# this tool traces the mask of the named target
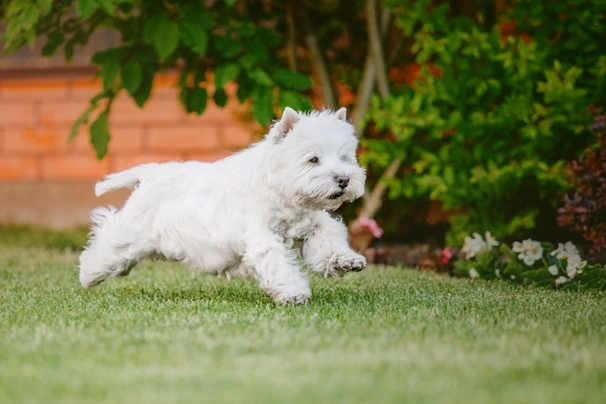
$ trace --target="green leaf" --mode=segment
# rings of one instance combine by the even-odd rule
[[[271,88],[262,86],[258,86],[253,90],[252,97],[253,102],[252,105],[252,112],[254,117],[261,125],[265,125],[269,123],[274,116],[273,105],[272,106],[273,96],[273,92]]]
[[[260,40],[263,44],[269,47],[274,47],[281,43],[281,36],[274,31],[264,27],[260,27],[262,28],[258,28],[256,34]]]
[[[590,281],[586,284],[587,289],[599,290],[603,289],[605,284],[606,284],[606,280],[602,278],[595,278]]]
[[[227,63],[229,64],[224,64],[217,67],[214,72],[214,80],[215,86],[219,88],[223,88],[228,82],[233,81],[237,77],[241,70],[241,68],[238,64],[234,63]]]
[[[118,60],[113,60],[107,62],[101,66],[99,74],[100,74],[102,81],[104,90],[112,89],[120,71],[120,66]]]
[[[258,68],[247,71],[248,78],[249,77],[262,86],[269,87],[274,85],[274,83],[268,74],[264,71]]]
[[[221,88],[217,88],[219,89],[216,89],[214,94],[213,97],[215,104],[221,108],[225,106],[228,98],[226,92]]]
[[[119,1],[115,0],[96,0],[96,2],[101,10],[105,11],[105,12],[111,16],[115,16],[115,9],[116,3]]]
[[[184,23],[180,26],[179,34],[182,42],[189,48],[200,56],[205,55],[208,49],[209,39],[208,33],[204,31],[199,27],[193,27]]]
[[[241,41],[228,35],[214,35],[213,39],[216,49],[226,58],[233,58],[238,55],[242,47]]]
[[[528,279],[532,281],[537,282],[545,280],[551,280],[553,277],[546,268],[543,268],[535,270],[529,271],[522,273],[520,277]]]
[[[77,16],[83,19],[87,18],[93,14],[96,8],[96,5],[94,0],[77,0],[76,5],[76,12]]]
[[[15,37],[13,38],[4,45],[3,54],[7,55],[15,52],[21,48],[24,44],[26,40],[25,39],[24,37],[20,36],[19,37]]]
[[[22,28],[21,22],[19,18],[14,18],[10,20],[9,20],[4,34],[6,38],[12,38],[20,32],[21,32]]]
[[[89,119],[89,115],[98,107],[98,102],[102,99],[108,97],[108,92],[102,92],[91,99],[88,107],[72,126],[68,138],[68,142],[71,142],[77,135],[82,125],[87,124]]]
[[[108,118],[109,114],[109,110],[104,110],[90,126],[90,140],[95,150],[97,158],[100,160],[107,154],[108,148],[108,144],[111,138],[110,134]]]
[[[127,91],[130,95],[134,95],[140,86],[143,79],[142,69],[138,61],[131,57],[124,65],[121,72],[122,78],[122,85]]]
[[[191,91],[189,97],[189,105],[192,112],[196,112],[199,116],[203,113],[206,108],[208,99],[208,94],[206,88],[194,87]]]
[[[186,86],[182,86],[181,89],[179,96],[182,105],[185,109],[187,113],[189,113],[193,112],[190,105],[190,101],[191,91],[192,89]]]
[[[295,72],[285,69],[279,69],[271,75],[275,82],[284,88],[298,90],[305,90],[311,88],[313,84],[309,76],[301,73]]]
[[[312,105],[309,99],[305,96],[296,92],[287,90],[281,90],[279,98],[279,104],[281,109],[284,109],[285,107],[289,107],[298,111],[304,111],[312,109]]]
[[[43,47],[41,51],[43,56],[50,57],[54,55],[56,51],[64,42],[65,38],[62,34],[56,32],[54,33],[49,33],[47,37],[47,43]]]
[[[52,6],[53,0],[37,0],[37,4],[40,9],[45,13],[48,14],[52,10]]]
[[[214,24],[214,20],[211,14],[200,5],[194,4],[187,4],[180,9],[182,20],[179,25],[179,35],[182,43],[199,55],[205,55],[208,49],[209,41],[209,36],[208,32]]]
[[[23,8],[19,17],[21,24],[21,29],[25,31],[31,30],[38,21],[40,16],[40,9],[33,4],[29,4]]]
[[[241,104],[245,102],[249,98],[250,98],[254,88],[254,82],[245,77],[238,81],[238,85],[237,96],[238,100]]]
[[[118,61],[121,59],[123,52],[123,48],[118,47],[112,48],[106,50],[95,53],[91,58],[92,62],[101,65],[113,61]]]
[[[161,60],[165,60],[174,52],[178,45],[179,39],[179,28],[177,23],[164,14],[156,14],[145,23],[144,30],[144,37],[145,41],[152,45],[156,51]]]
[[[153,70],[142,67],[142,79],[140,84],[136,92],[132,95],[136,103],[139,107],[143,107],[149,98],[152,89],[155,72]]]
[[[8,6],[6,6],[5,16],[5,20],[12,19],[11,17],[12,17],[19,13],[27,6],[28,6],[28,2],[16,0],[8,3]]]

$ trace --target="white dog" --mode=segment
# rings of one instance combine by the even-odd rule
[[[300,258],[311,272],[327,277],[337,277],[349,271],[360,271],[366,266],[365,258],[351,250],[348,244],[346,226],[327,212],[361,196],[364,190],[365,172],[357,163],[356,150],[358,142],[352,125],[346,121],[346,110],[313,112],[305,115],[286,108],[280,121],[275,123],[263,140],[245,150],[214,163],[191,162],[150,163],[110,175],[96,185],[96,196],[122,188],[135,189],[124,207],[118,211],[114,208],[97,208],[92,213],[93,226],[89,243],[80,257],[80,282],[86,289],[95,286],[109,276],[126,275],[135,264],[146,257],[157,255],[178,261],[207,273],[227,276],[250,275],[258,281],[260,288],[272,296],[276,302],[300,304],[309,301],[311,294],[309,280],[300,270]]]

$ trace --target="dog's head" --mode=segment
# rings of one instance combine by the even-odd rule
[[[271,157],[268,162],[269,166],[269,180],[273,189],[299,206],[313,209],[332,210],[337,209],[344,201],[353,201],[364,194],[365,170],[358,165],[356,154],[358,140],[354,134],[354,128],[346,119],[346,109],[342,108],[335,112],[326,110],[313,112],[309,114],[299,113],[287,107],[280,121],[276,122],[269,131],[266,141],[271,143]]]

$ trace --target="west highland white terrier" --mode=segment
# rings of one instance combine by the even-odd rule
[[[301,262],[311,271],[325,277],[337,277],[351,271],[359,271],[366,267],[366,259],[349,248],[346,226],[327,212],[361,196],[364,192],[365,172],[357,163],[356,150],[358,143],[353,126],[347,121],[345,107],[337,111],[316,111],[306,114],[286,108],[281,119],[273,125],[264,139],[245,150],[213,163],[204,163],[195,161],[145,164],[109,176],[95,185],[96,196],[123,188],[134,190],[121,211],[112,207],[95,209],[91,215],[93,224],[89,243],[80,256],[79,276],[82,287],[91,288],[110,276],[125,276],[138,261],[153,255],[179,261],[206,273],[227,276],[253,276],[261,288],[277,302],[298,304],[307,303],[311,296],[309,280],[301,270]]]

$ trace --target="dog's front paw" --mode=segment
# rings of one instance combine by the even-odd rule
[[[330,268],[333,275],[337,277],[342,275],[348,272],[358,272],[362,270],[366,267],[367,263],[365,257],[352,251],[352,252],[344,254],[336,255],[330,260]]]
[[[304,304],[308,303],[311,297],[311,294],[299,294],[297,295],[290,296],[286,295],[276,296],[275,299],[276,303],[285,304],[292,304],[297,305]]]

